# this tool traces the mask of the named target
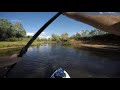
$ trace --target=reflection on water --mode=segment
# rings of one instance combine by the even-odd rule
[[[31,47],[29,48],[27,53],[24,55],[23,60],[24,61],[19,62],[15,67],[9,74],[9,78],[49,78],[54,71],[60,67],[64,69],[69,73],[72,78],[87,78],[94,77],[94,78],[101,77],[99,78],[104,77],[108,78],[111,77],[120,77],[120,69],[119,71],[120,65],[120,53],[116,52],[113,53],[109,52],[106,51],[106,52],[101,51],[87,50],[70,47],[67,47],[59,45],[51,45],[45,44],[45,45],[37,47],[38,46]]]
[[[16,53],[19,53],[21,49],[22,48],[14,48],[16,49],[12,49],[0,50],[0,57],[6,56],[10,56]]]

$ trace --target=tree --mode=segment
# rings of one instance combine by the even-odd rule
[[[91,31],[88,30],[82,30],[79,32],[82,37],[86,37],[89,36],[89,32]]]
[[[0,28],[5,29],[10,29],[12,27],[12,23],[10,22],[6,19],[0,19]]]
[[[51,38],[48,38],[48,41],[51,41]]]
[[[20,22],[16,22],[13,26],[13,29],[19,31],[23,31],[24,29],[21,23]]]
[[[56,35],[57,34],[52,34],[52,41],[56,41],[59,42],[60,40],[60,36]]]
[[[16,38],[14,37],[20,38],[21,37],[25,37],[26,33],[26,32],[21,23],[17,22],[18,23],[13,24],[6,19],[0,19],[0,40],[5,40],[9,38],[14,38],[12,37]]]
[[[68,37],[69,38],[67,33],[63,33],[61,36],[61,40],[64,41],[68,41]]]
[[[82,36],[78,33],[76,33],[75,38],[77,40],[79,40],[81,37]]]
[[[26,33],[26,32],[21,23],[19,22],[18,22],[13,25],[13,29],[17,31],[16,36],[17,38],[24,37],[25,37]]]
[[[11,30],[12,24],[13,23],[11,23],[6,19],[0,19],[0,40],[4,40],[9,37],[9,31]]]

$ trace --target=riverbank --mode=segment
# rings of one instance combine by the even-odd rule
[[[0,57],[6,56],[4,57],[9,56],[10,56],[16,53],[19,53],[22,48],[27,44],[28,40],[29,39],[25,40],[17,41],[12,42],[8,41],[4,41],[0,42]],[[39,41],[35,40],[32,44],[31,46],[39,46],[47,42],[43,41]]]
[[[15,42],[8,41],[4,41],[0,42],[0,50],[2,50],[14,48],[20,48],[26,45],[28,41],[23,41],[25,40],[21,41],[13,41]],[[38,41],[34,41],[32,44],[32,46],[36,46],[41,44],[42,43],[44,42]]]
[[[95,42],[97,43],[91,43],[87,42],[89,43],[84,43],[80,41],[74,40],[70,40],[68,44],[68,41],[67,43],[63,43],[63,45],[70,45],[74,47],[78,48],[82,47],[83,48],[95,49],[108,50],[120,51],[120,46],[115,44],[111,44],[111,45],[104,43],[102,44],[98,42],[99,43]],[[14,49],[19,48],[20,49],[27,44],[28,40],[23,40],[21,41],[13,41],[15,42],[6,41],[0,42],[0,50]],[[39,41],[35,40],[31,46],[36,46],[46,43],[43,41]],[[54,42],[50,42],[48,43],[56,44],[56,42],[52,41]]]
[[[87,43],[87,44],[80,41],[72,40],[70,42],[73,47],[79,48],[92,49],[104,50],[115,51],[120,52],[120,46],[118,45],[116,45],[112,44],[114,45],[110,44],[112,45],[106,44],[93,44]]]

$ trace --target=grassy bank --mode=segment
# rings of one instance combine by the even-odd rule
[[[25,39],[27,38],[23,39],[19,41],[1,41],[0,44],[0,49],[5,48],[7,48],[14,47],[12,48],[17,47],[21,47],[27,44],[30,39]],[[39,41],[35,40],[32,44],[32,46],[36,45],[40,45],[42,42],[43,41]]]
[[[106,49],[120,49],[120,43],[115,42],[114,44],[114,42],[108,43],[110,42],[98,41],[100,40],[96,41],[98,40],[90,41],[86,41],[88,40],[84,41],[79,40],[71,39],[66,42],[59,42],[60,43],[63,45],[70,45],[74,47],[87,47],[91,48]],[[10,49],[15,48],[19,48],[17,47],[21,48],[25,45],[27,44],[30,39],[28,38],[24,38],[24,39],[17,41],[1,41],[0,44],[0,50]],[[36,46],[46,43],[52,43],[50,44],[56,43],[54,44],[59,43],[55,41],[43,41],[35,40],[32,44],[32,46]]]
[[[26,45],[30,39],[31,38],[24,38],[24,39],[17,41],[1,41],[0,44],[0,57],[6,56],[10,56],[16,53],[19,53],[22,48],[22,47]],[[38,46],[45,43],[44,41],[35,40],[32,44],[31,46]]]
[[[19,46],[23,46],[27,44],[27,42],[21,41],[17,41],[15,42],[0,42],[0,48],[8,47]],[[32,45],[40,45],[41,42],[36,42],[38,41],[35,42],[34,41]]]

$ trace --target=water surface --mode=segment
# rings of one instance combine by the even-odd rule
[[[54,44],[50,45],[47,44],[40,46],[29,47],[28,52],[24,55],[23,60],[18,63],[12,70],[8,75],[9,78],[49,78],[54,71],[59,68],[62,68],[66,70],[72,78],[108,78],[112,77],[117,78],[115,77],[120,77],[120,53],[116,52],[104,51],[86,50],[85,50],[81,48],[76,48],[64,46]]]

